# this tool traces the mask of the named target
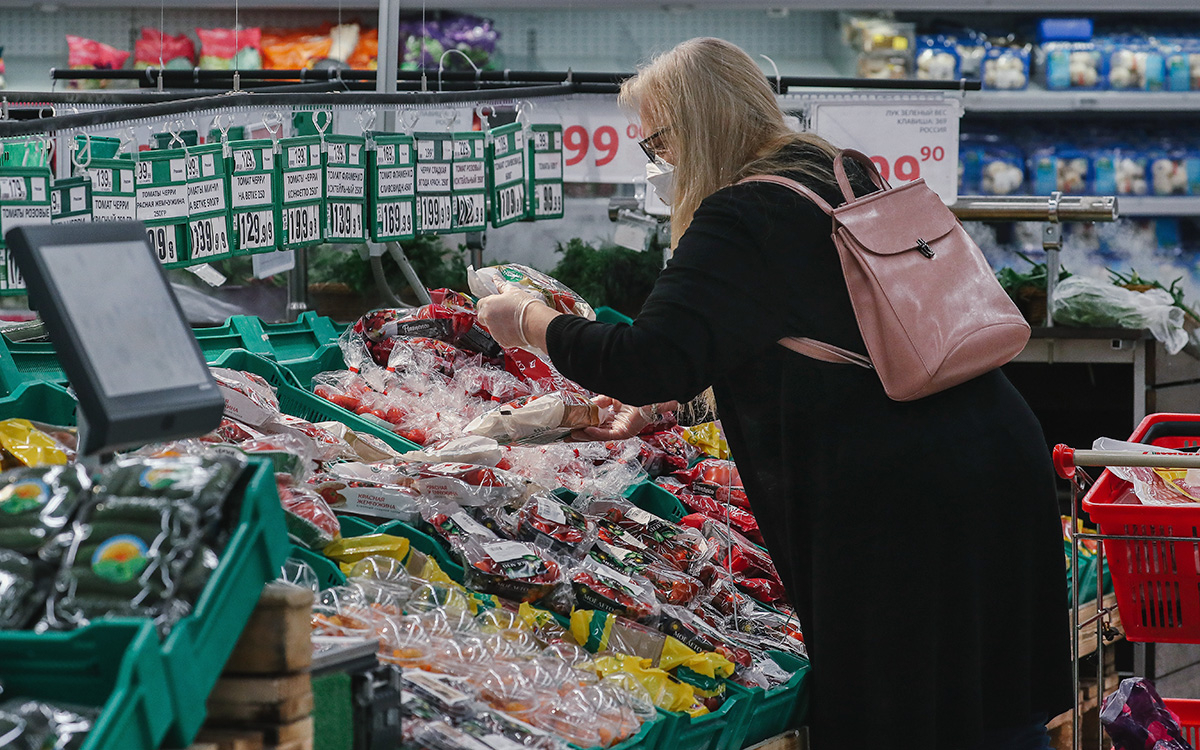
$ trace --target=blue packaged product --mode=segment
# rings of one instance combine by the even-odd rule
[[[1047,18],[1039,20],[1038,27],[1038,39],[1039,43],[1058,41],[1074,42],[1079,41],[1091,41],[1093,34],[1093,21],[1089,18]]]
[[[1030,159],[1030,171],[1033,182],[1033,194],[1044,195],[1057,191],[1067,194],[1079,194],[1088,192],[1091,184],[1091,160],[1089,151],[1073,146],[1060,144],[1040,148],[1034,151]]]
[[[1150,194],[1162,196],[1200,194],[1200,159],[1196,152],[1168,145],[1164,145],[1149,154]]]
[[[1022,90],[1027,87],[1029,80],[1029,50],[1021,47],[991,47],[986,51],[983,62],[981,80],[984,88],[1006,90]]]
[[[955,45],[944,37],[938,36],[918,36],[916,59],[917,78],[923,80],[957,80],[961,74],[961,59]]]
[[[1044,84],[1047,89],[1054,90],[1083,89],[1088,90],[1102,88],[1104,84],[1104,69],[1105,57],[1101,50],[1093,43],[1050,42],[1041,45],[1042,67],[1044,74]]]
[[[1121,145],[1116,148],[1116,157],[1114,165],[1114,193],[1121,195],[1146,195],[1149,191],[1149,160],[1145,152],[1138,148]],[[1095,187],[1098,194],[1107,194],[1099,187]]]
[[[1200,89],[1200,40],[1180,38],[1164,42],[1165,90],[1180,92]]]
[[[1114,90],[1162,91],[1165,87],[1166,71],[1164,55],[1158,46],[1142,40],[1113,42],[1108,48],[1106,65],[1108,87]]]

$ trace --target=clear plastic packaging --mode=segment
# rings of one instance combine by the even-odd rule
[[[596,539],[597,531],[596,524],[578,511],[547,494],[539,494],[530,498],[518,512],[517,539],[551,549],[562,554],[576,556],[584,556]]]
[[[278,398],[270,384],[258,375],[226,368],[212,367],[210,370],[225,400],[225,414],[251,426],[258,427],[276,418],[280,413]]]
[[[541,296],[547,305],[561,313],[581,316],[590,320],[595,320],[595,312],[587,302],[579,295],[560,282],[541,272],[527,266],[516,264],[504,264],[480,269],[468,268],[468,283],[473,294],[479,298],[499,293],[501,284],[508,283],[536,292]]]
[[[992,47],[986,50],[982,66],[982,86],[987,89],[1012,90],[1024,90],[1029,84],[1029,52],[1027,48],[1009,47]]]
[[[433,657],[434,650],[432,637],[422,626],[420,619],[414,616],[389,618],[378,632],[380,643],[379,659],[384,662],[407,668],[427,668]]]
[[[590,609],[613,613],[634,621],[651,624],[657,621],[660,611],[654,588],[649,581],[639,576],[626,575],[589,557],[568,572],[577,607],[581,609]]]
[[[36,593],[39,587],[37,573],[34,564],[26,557],[12,550],[0,549],[0,630],[22,628],[44,601],[45,591],[39,597]]]
[[[310,485],[297,485],[290,474],[276,474],[276,483],[282,505],[286,513],[285,519],[290,537],[302,546],[315,550],[321,550],[340,536],[340,526],[337,518],[323,498]]]
[[[87,737],[100,713],[99,709],[89,707],[43,702],[16,698],[0,703],[0,746],[21,750],[78,750],[83,747]]]
[[[375,616],[369,609],[360,591],[354,587],[343,586],[326,589],[322,591],[312,610],[313,635],[366,639],[374,637],[375,629]]]
[[[489,437],[502,443],[525,442],[550,442],[569,435],[572,430],[603,424],[610,415],[607,409],[602,409],[587,397],[571,392],[556,392],[516,400],[496,408],[477,418],[464,428],[467,433]]]
[[[715,552],[701,534],[695,530],[681,527],[640,508],[625,500],[616,498],[592,501],[587,505],[589,515],[607,519],[642,542],[656,556],[672,567],[684,572],[710,559]]]
[[[314,569],[306,562],[293,558],[289,558],[284,562],[278,580],[292,584],[310,590],[317,596],[320,591],[320,584]]]
[[[465,582],[468,587],[516,601],[534,603],[547,597],[563,580],[563,574],[559,564],[531,545],[523,542],[499,540],[481,542],[473,538],[466,538],[461,547],[465,565]]]
[[[510,663],[497,663],[487,668],[471,679],[477,689],[479,697],[492,708],[505,713],[519,720],[531,723],[545,700],[545,696],[527,677],[520,666]]]
[[[43,559],[54,560],[61,550],[53,543],[56,536],[67,528],[78,507],[89,496],[91,481],[86,471],[78,465],[61,466],[53,465],[39,468],[16,468],[0,474],[0,547],[33,557],[41,555]]]

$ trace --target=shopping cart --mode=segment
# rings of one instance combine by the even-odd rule
[[[1097,688],[1104,686],[1104,644],[1118,635],[1112,625],[1111,608],[1104,605],[1102,590],[1106,557],[1110,562],[1110,570],[1116,601],[1127,640],[1138,642],[1200,643],[1200,505],[1142,505],[1128,499],[1129,483],[1106,469],[1089,489],[1090,477],[1079,467],[1138,467],[1200,470],[1200,455],[1162,454],[1162,449],[1190,451],[1200,448],[1200,414],[1154,414],[1146,417],[1128,440],[1146,445],[1145,452],[1077,450],[1059,444],[1052,452],[1056,471],[1072,485],[1072,570],[1078,570],[1080,542],[1097,541],[1096,611],[1081,622],[1079,586],[1072,586],[1072,654],[1074,691],[1078,699],[1080,678],[1080,636],[1084,628],[1096,626]],[[1098,533],[1082,532],[1078,523],[1080,505],[1098,527]],[[1081,749],[1079,704],[1073,712],[1073,748]],[[1108,745],[1099,731],[1101,750]],[[1080,503],[1079,493],[1087,490]]]

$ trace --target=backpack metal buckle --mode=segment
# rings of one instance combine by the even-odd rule
[[[923,238],[918,238],[916,242],[916,247],[926,258],[931,259],[935,257],[935,253],[927,242]]]

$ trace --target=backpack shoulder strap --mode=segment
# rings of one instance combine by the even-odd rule
[[[809,188],[791,179],[778,175],[752,175],[741,180],[736,184],[742,184],[750,182],[762,182],[776,184],[790,189],[811,201],[827,215],[832,215],[833,209],[830,204]]]
[[[874,369],[873,364],[868,357],[833,345],[810,338],[788,337],[780,339],[777,343],[797,353],[810,358],[834,364],[852,364],[868,369]]]

